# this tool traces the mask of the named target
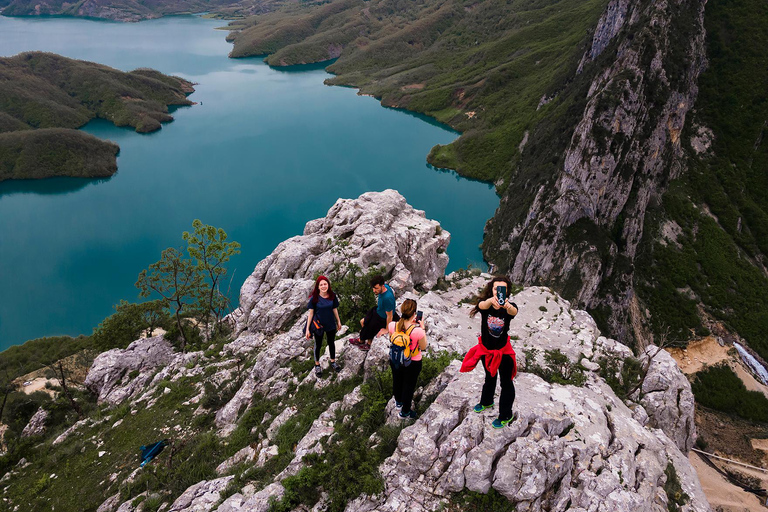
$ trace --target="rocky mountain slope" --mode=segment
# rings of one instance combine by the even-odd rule
[[[444,251],[450,235],[408,205],[394,190],[337,202],[326,218],[309,222],[303,235],[284,242],[257,267],[242,289],[242,303],[261,306],[235,314],[237,333],[229,343],[193,353],[179,353],[161,337],[138,340],[124,350],[114,349],[97,356],[85,382],[103,407],[62,432],[43,433],[38,452],[2,477],[3,501],[10,510],[72,510],[127,511],[388,510],[436,510],[484,495],[522,510],[710,510],[686,455],[695,440],[691,387],[667,352],[648,351],[639,361],[649,361],[647,374],[637,390],[622,388],[616,373],[631,360],[629,348],[601,335],[592,318],[547,288],[531,287],[518,291],[514,298],[521,310],[510,331],[520,364],[515,409],[519,418],[506,429],[492,430],[493,409],[481,415],[470,411],[479,396],[482,373],[458,374],[459,359],[476,341],[477,319],[469,319],[467,301],[490,276],[463,272],[451,274],[430,292],[421,287],[437,282],[447,263]],[[306,285],[321,264],[332,265],[337,255],[317,241],[343,235],[350,241],[347,255],[356,261],[374,261],[393,274],[399,300],[414,297],[424,312],[430,344],[415,401],[421,417],[412,424],[401,423],[388,392],[387,338],[377,338],[367,354],[347,344],[348,335],[337,343],[342,372],[318,379],[311,370],[310,345],[301,339]],[[170,447],[144,469],[137,469],[136,448],[163,438],[169,439]],[[374,219],[384,219],[393,227],[382,234],[382,245],[370,244]]]

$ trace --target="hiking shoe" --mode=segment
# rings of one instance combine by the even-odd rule
[[[495,404],[495,403],[485,406],[479,403],[478,404],[474,406],[473,411],[477,413],[480,413],[487,409],[492,408]]]
[[[322,370],[320,365],[315,365],[315,374],[319,377],[323,376],[322,375]]]
[[[362,343],[359,337],[353,337],[355,338],[351,338],[347,341],[352,345],[354,346],[358,346]]]
[[[506,420],[495,419],[492,423],[492,427],[495,429],[499,429],[505,427],[510,423],[514,422],[515,418],[516,420],[517,415],[513,413],[513,415],[510,419]]]
[[[336,372],[338,373],[339,372],[343,369],[342,368],[340,365],[338,365],[335,361],[330,363],[330,367]]]
[[[401,409],[403,405],[402,402],[396,401],[395,399],[395,404],[396,408]]]
[[[404,419],[414,419],[414,420],[418,418],[418,414],[414,411],[412,410],[407,413],[404,414],[401,410],[398,414],[399,418]]]
[[[359,345],[358,346],[359,349],[366,352],[370,350],[372,346],[364,342]]]

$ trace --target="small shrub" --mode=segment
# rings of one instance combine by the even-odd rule
[[[452,495],[450,499],[451,511],[455,507],[464,512],[484,512],[488,511],[501,512],[513,512],[515,508],[514,504],[505,497],[492,488],[491,488],[487,494],[466,490]]]
[[[538,352],[537,349],[524,350],[526,357],[526,366],[525,371],[536,374],[547,382],[557,384],[568,385],[583,386],[587,378],[583,368],[577,363],[571,362],[569,358],[558,349],[554,350],[546,350],[544,354],[544,366],[539,365],[537,361]]]
[[[665,470],[666,480],[664,487],[664,490],[668,499],[668,503],[667,507],[669,512],[677,512],[681,506],[686,504],[691,499],[683,490],[674,466],[670,460]]]
[[[597,362],[600,366],[599,375],[611,388],[619,399],[626,399],[632,390],[635,389],[642,379],[642,364],[638,359],[631,357],[621,360],[614,356],[605,356],[599,358]]]

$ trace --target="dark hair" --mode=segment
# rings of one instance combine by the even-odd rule
[[[374,274],[370,279],[369,284],[370,282],[370,287],[372,288],[377,285],[384,285],[385,281],[384,277],[380,274]]]
[[[481,292],[473,302],[473,307],[470,312],[470,318],[480,311],[479,306],[479,302],[486,300],[492,296],[493,292],[493,284],[496,282],[503,282],[507,285],[508,294],[512,287],[511,280],[506,276],[497,275],[492,278],[485,286]]]
[[[396,332],[405,332],[405,321],[415,315],[417,311],[417,304],[415,300],[411,299],[406,299],[401,306],[401,318],[397,323],[395,329]]]
[[[327,282],[329,287],[328,289],[328,293],[330,300],[334,300],[336,297],[334,292],[332,291],[331,284],[328,278],[322,275],[320,275],[316,280],[314,288],[310,295],[311,299],[313,305],[317,305],[320,296],[319,285],[321,281]]]

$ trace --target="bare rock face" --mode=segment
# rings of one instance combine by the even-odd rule
[[[201,512],[211,510],[212,506],[220,500],[221,493],[227,486],[234,476],[227,476],[215,480],[199,482],[186,490],[182,495],[177,498],[171,506],[168,512]]]
[[[347,512],[362,510],[395,511],[403,510],[436,511],[451,493],[467,489],[484,493],[494,488],[515,504],[517,510],[558,510],[666,511],[665,470],[670,463],[676,468],[683,489],[691,500],[680,509],[703,512],[710,510],[697,478],[675,444],[662,431],[646,428],[634,418],[632,410],[614,396],[602,380],[592,374],[586,386],[581,388],[548,384],[535,375],[521,374],[516,383],[518,393],[515,404],[518,417],[508,428],[495,430],[489,425],[497,412],[492,409],[480,415],[472,411],[482,388],[482,372],[457,375],[416,423],[402,431],[396,452],[380,467],[387,488],[382,496],[358,498],[347,506]]]
[[[112,349],[97,356],[89,371],[84,384],[90,390],[98,395],[98,403],[104,403],[117,404],[141,391],[153,379],[154,371],[170,363],[174,356],[174,348],[161,336],[152,338],[142,339],[133,342],[125,349]],[[132,376],[135,371],[139,373]]]
[[[683,453],[687,453],[694,445],[696,438],[696,430],[694,420],[694,413],[695,401],[689,382],[669,353],[652,346],[646,349],[643,360],[652,357],[648,372],[640,391],[641,397],[640,402],[648,413],[653,427],[661,428]]]
[[[44,433],[46,429],[45,426],[45,422],[48,416],[48,411],[40,407],[30,419],[28,423],[23,430],[20,437],[28,437],[40,435]]]
[[[394,190],[365,193],[357,199],[339,199],[325,217],[308,222],[302,235],[282,242],[273,253],[259,263],[242,287],[240,295],[240,306],[230,317],[236,327],[235,332],[278,331],[291,324],[305,307],[315,274],[328,274],[340,263],[348,260],[366,269],[371,266],[381,266],[388,272],[393,272],[392,285],[398,291],[412,290],[414,286],[433,287],[444,272],[449,260],[445,250],[450,240],[450,234],[442,229],[436,221],[426,219],[423,211],[416,210],[406,203],[406,199]],[[343,250],[332,250],[336,241],[346,244]]]

